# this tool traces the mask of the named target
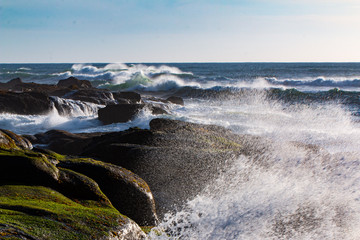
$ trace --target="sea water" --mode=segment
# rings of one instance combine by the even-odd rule
[[[114,64],[0,64],[0,83],[19,76],[24,82],[56,84],[58,80],[73,76],[91,81],[93,86],[119,91],[137,91],[145,95],[167,96],[178,95],[184,98],[185,106],[172,106],[172,114],[159,116],[199,123],[221,125],[240,135],[244,134],[258,136],[272,142],[265,151],[235,159],[232,165],[193,199],[189,200],[180,211],[167,214],[160,224],[149,234],[151,239],[335,239],[360,239],[360,190],[360,63],[199,63],[165,64]],[[61,129],[74,132],[120,131],[132,127],[149,128],[149,121],[156,117],[147,111],[141,112],[133,121],[103,126],[97,119],[96,109],[104,106],[91,106],[88,111],[75,110],[67,116],[61,116],[54,110],[46,115],[36,116],[25,116],[6,113],[0,114],[0,128],[8,129],[20,134],[33,134],[53,129]],[[297,89],[289,94],[318,94],[314,102],[293,98],[269,98],[269,89],[279,88],[282,94],[291,89]],[[344,98],[332,99],[333,91],[343,91]],[[347,101],[349,92],[352,96],[351,101]]]

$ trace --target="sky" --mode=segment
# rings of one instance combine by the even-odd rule
[[[360,0],[177,0],[0,0],[0,63],[49,63],[142,62],[360,62]]]

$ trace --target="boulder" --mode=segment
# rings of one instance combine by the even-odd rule
[[[49,162],[45,156],[39,153],[30,152],[26,152],[19,150],[10,150],[0,149],[0,184],[9,183],[25,184],[36,185],[41,185],[45,183],[49,186],[54,186],[58,180],[59,175],[59,171],[54,165]]]
[[[21,185],[0,185],[0,199],[1,197],[0,210],[1,214],[0,233],[1,239],[24,239],[28,240],[45,239],[52,239],[56,240],[69,239],[100,239],[104,240],[123,239],[145,239],[145,234],[135,222],[120,213],[110,205],[107,205],[97,201],[87,201],[73,200],[66,197],[53,189],[41,186]]]
[[[167,119],[155,119],[150,122],[151,130],[135,128],[120,132],[75,135],[71,137],[48,138],[48,147],[63,146],[78,150],[74,155],[87,156],[128,169],[136,174],[148,183],[154,196],[158,212],[162,216],[168,211],[173,210],[175,205],[181,204],[188,199],[197,195],[211,180],[216,178],[220,172],[228,166],[235,157],[247,151],[253,151],[250,137],[236,135],[221,127],[197,124]],[[66,147],[61,150],[67,152]],[[71,146],[79,146],[77,149]],[[249,144],[245,143],[249,140]]]
[[[142,102],[141,101],[141,95],[135,92],[113,92],[113,95],[115,100],[119,101],[119,103],[125,101],[123,100],[128,100],[129,102],[134,104]]]
[[[10,113],[27,115],[38,114],[45,114],[50,111],[52,106],[49,97],[46,93],[38,92],[26,92],[22,93],[6,92],[0,91],[0,113]]]
[[[11,131],[3,129],[0,129],[0,147],[8,149],[13,148],[30,149],[34,148],[33,147],[30,141],[27,139],[16,134]]]
[[[184,100],[180,97],[174,96],[170,96],[170,97],[166,99],[168,101],[172,103],[184,106]]]
[[[1,236],[18,237],[29,239],[38,239],[45,234],[52,239],[74,239],[91,237],[97,239],[144,239],[145,235],[136,223],[118,212],[125,214],[143,225],[154,226],[157,221],[154,199],[146,182],[130,171],[114,165],[89,159],[83,159],[69,158],[51,151],[38,149],[31,150],[17,146],[15,142],[22,144],[21,137],[13,133],[0,130],[0,139],[2,144],[0,148],[0,214],[3,220],[0,229]],[[56,131],[48,135],[65,138],[72,135]],[[95,134],[89,134],[94,137],[102,137]],[[3,148],[6,142],[8,148]],[[13,224],[14,220],[17,224]]]
[[[81,134],[73,134],[65,131],[59,130],[51,130],[44,133],[36,134],[32,140],[33,144],[46,144],[49,149],[56,152],[67,155],[78,155],[82,152],[84,147],[90,143],[90,139],[86,137],[81,136]],[[30,140],[32,139],[27,138]]]
[[[143,109],[145,105],[143,104],[117,104],[115,105],[108,105],[104,108],[99,109],[98,112],[98,117],[101,122],[105,124],[110,124],[120,122],[127,122],[131,120],[139,113],[141,109]]]
[[[105,105],[108,104],[115,103],[115,101],[113,95],[109,90],[99,89],[78,89],[80,90],[73,91],[62,97],[75,100],[78,100],[88,102]]]
[[[68,159],[60,161],[59,166],[81,173],[92,178],[97,182],[104,193],[110,200],[113,206],[123,214],[129,217],[142,226],[154,226],[157,221],[157,217],[155,207],[155,203],[150,189],[145,181],[133,173],[121,167],[89,159]]]
[[[80,80],[74,77],[69,77],[69,78],[61,80],[60,79],[57,85],[59,87],[63,87],[75,89],[88,88],[93,88],[90,81],[86,80]]]
[[[5,90],[7,91],[19,84],[23,83],[21,79],[19,78],[15,78],[5,83],[0,83],[0,88],[1,90]]]

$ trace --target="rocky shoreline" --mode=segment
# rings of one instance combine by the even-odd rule
[[[187,200],[194,198],[229,168],[240,155],[244,161],[249,161],[249,166],[266,170],[277,164],[281,156],[273,149],[286,148],[286,153],[298,152],[302,154],[303,158],[298,164],[307,171],[315,168],[332,171],[331,162],[336,156],[317,146],[298,142],[288,142],[281,146],[266,138],[243,134],[235,134],[225,128],[213,125],[198,124],[170,119],[173,106],[184,106],[184,100],[176,95],[163,98],[152,96],[143,96],[135,92],[113,92],[92,87],[90,82],[71,77],[60,81],[55,85],[23,83],[19,78],[0,84],[0,112],[26,115],[35,114],[47,114],[51,111],[57,111],[59,115],[70,116],[75,108],[96,112],[103,125],[132,120],[141,111],[146,109],[161,118],[150,120],[150,129],[133,128],[115,132],[72,133],[61,130],[53,130],[21,136],[5,129],[0,129],[0,239],[147,239],[147,233],[161,221],[167,212],[175,212],[181,208]],[[298,225],[293,219],[297,219],[305,213],[300,211],[273,228],[282,236],[287,234],[286,229],[296,229]],[[342,98],[352,104],[358,104],[354,94],[334,90],[328,92],[333,96],[330,100]],[[292,94],[298,101],[316,101],[317,96],[310,94]],[[272,88],[268,97],[281,98],[286,102],[288,90],[278,92]],[[302,224],[316,228],[316,222],[311,218],[304,219]],[[242,179],[245,183],[248,177],[245,173]],[[231,176],[226,176],[231,186],[232,182]],[[168,118],[160,117],[164,113]]]
[[[145,239],[144,229],[151,229],[166,212],[174,210],[189,198],[193,197],[228,164],[229,159],[250,150],[246,137],[240,137],[221,127],[189,123],[180,121],[158,118],[150,121],[150,129],[131,128],[122,132],[98,133],[83,133],[75,134],[64,131],[56,130],[31,135],[21,136],[5,129],[0,131],[0,203],[0,236],[5,239]],[[171,104],[185,105],[181,97],[171,96],[165,99],[153,97],[144,97],[134,92],[113,92],[106,90],[93,88],[90,82],[72,77],[61,81],[56,85],[23,83],[19,78],[0,84],[0,112],[28,115],[33,114],[46,114],[54,109],[60,114],[65,115],[71,113],[71,104],[86,105],[97,104],[99,120],[105,124],[130,121],[141,109],[146,108],[154,114],[171,114]]]

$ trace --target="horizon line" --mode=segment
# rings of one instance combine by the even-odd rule
[[[175,64],[190,64],[217,63],[221,64],[222,63],[360,63],[360,61],[207,61],[201,62],[195,61],[183,62],[179,61],[179,62],[175,61],[165,62],[156,62],[158,61],[152,62],[144,62],[146,61],[138,62],[118,62],[114,61],[116,62],[0,62],[0,64],[114,64],[118,63],[125,64],[162,64],[166,63]]]

